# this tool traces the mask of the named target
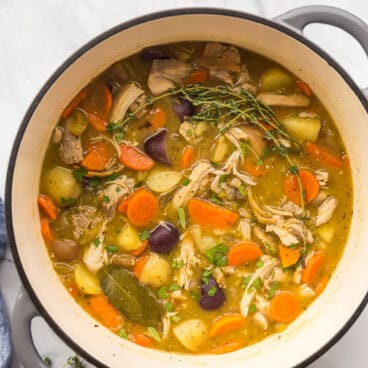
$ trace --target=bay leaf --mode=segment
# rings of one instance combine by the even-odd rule
[[[102,280],[101,286],[109,301],[114,307],[132,321],[147,326],[156,326],[161,320],[161,308],[154,293],[144,285],[140,284],[133,274],[133,273],[123,268],[114,267],[105,270],[105,275]]]

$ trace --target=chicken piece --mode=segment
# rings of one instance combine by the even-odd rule
[[[134,116],[138,119],[142,117],[147,111],[147,109],[145,108],[143,108],[143,106],[146,102],[147,96],[144,94],[142,94],[130,105],[129,110],[130,111],[136,115]]]
[[[176,290],[172,292],[171,292],[170,296],[170,300],[173,302],[185,302],[187,299],[188,298],[184,295],[182,290]]]
[[[300,217],[303,215],[303,211],[301,207],[293,202],[289,200],[287,200],[279,207],[283,210],[289,212],[295,217]]]
[[[256,185],[256,183],[250,175],[244,172],[240,172],[238,169],[240,161],[241,155],[242,154],[238,151],[234,151],[229,157],[225,164],[221,170],[226,174],[230,174],[230,173],[239,179],[244,183],[248,185]]]
[[[233,77],[231,73],[229,71],[225,70],[210,70],[209,75],[210,79],[215,81],[219,81],[229,85],[233,85],[234,83]]]
[[[253,317],[253,319],[259,327],[260,326],[265,332],[268,328],[268,321],[266,317],[263,313],[259,312],[256,312]]]
[[[230,128],[226,131],[225,136],[241,153],[242,151],[241,146],[241,142],[250,142],[251,148],[259,159],[260,155],[261,156],[265,147],[265,143],[263,139],[262,134],[259,130],[252,127],[246,126],[238,126]]]
[[[315,222],[317,227],[318,227],[330,221],[336,208],[338,204],[338,202],[337,198],[333,196],[328,196],[327,199],[322,202],[318,209],[317,216]]]
[[[315,296],[316,294],[314,290],[306,284],[301,284],[303,285],[300,285],[297,291],[298,295],[304,298],[311,298]]]
[[[255,304],[257,308],[257,310],[263,313],[268,313],[270,304],[269,300],[267,300],[264,296],[257,294],[255,297]],[[272,271],[271,274],[273,273]]]
[[[240,70],[241,60],[239,50],[235,46],[231,45],[226,45],[219,43],[207,43],[205,47],[202,55],[199,59],[199,65],[205,68],[212,70],[225,70],[235,72],[239,72]]]
[[[242,240],[249,241],[251,240],[251,225],[249,220],[245,219],[241,219],[239,222],[239,231],[241,235]]]
[[[103,208],[109,217],[113,218],[116,206],[120,201],[126,198],[133,193],[134,189],[135,181],[133,178],[129,178],[125,175],[121,175],[121,176],[112,181],[107,182],[103,192],[105,197],[109,199],[108,201],[104,201],[102,205]]]
[[[55,144],[59,144],[61,141],[63,137],[63,128],[59,126],[56,126],[54,130],[52,136],[52,143]]]
[[[253,234],[260,240],[261,240],[264,245],[265,248],[271,252],[275,252],[276,248],[276,244],[273,238],[270,234],[266,234],[266,232],[258,226],[253,226]]]
[[[273,217],[271,212],[264,209],[259,206],[255,200],[252,192],[251,187],[249,187],[248,192],[248,200],[254,214],[258,221],[264,224],[273,224],[275,223],[275,219]]]
[[[128,84],[123,87],[118,95],[114,99],[113,105],[110,117],[110,121],[117,122],[123,120],[130,106],[136,101],[138,97],[144,94],[144,90],[140,88],[133,83],[129,82]]]
[[[71,121],[69,118],[64,125],[63,131],[63,135],[59,145],[59,149],[60,157],[65,164],[75,164],[80,163],[83,159],[83,150],[80,137],[76,136],[70,132],[70,127]]]
[[[217,267],[215,267],[213,271],[213,276],[215,279],[218,285],[222,288],[226,287],[226,282],[225,275],[222,269]]]
[[[190,198],[194,197],[203,179],[207,176],[211,169],[211,165],[208,162],[204,161],[198,163],[193,170],[189,177],[190,181],[188,185],[181,187],[175,194],[172,201],[173,205],[177,208],[185,206],[188,202]]]
[[[197,144],[200,140],[200,138],[196,137],[195,134],[195,126],[189,122],[185,121],[180,125],[179,129],[179,133],[189,144],[193,145]]]
[[[314,172],[314,175],[316,179],[317,179],[321,188],[325,188],[327,187],[327,183],[329,178],[329,174],[326,170],[320,169],[319,169]]]
[[[162,329],[163,327],[162,338],[160,338],[164,341],[165,340],[169,337],[171,326],[171,320],[170,316],[167,316],[167,315],[162,318]]]
[[[175,83],[180,84],[183,82],[188,75],[190,71],[189,65],[182,61],[174,59],[153,59],[151,70],[149,74],[148,81],[148,86],[150,90],[154,95],[158,95],[164,93],[170,89],[175,87]]]
[[[269,93],[261,93],[257,95],[257,99],[261,101],[264,105],[275,106],[298,107],[304,107],[309,106],[310,101],[305,95],[296,93],[298,94],[285,95]]]
[[[83,257],[83,261],[86,266],[91,272],[95,273],[97,272],[108,263],[108,257],[107,252],[104,245],[105,230],[107,222],[106,219],[102,224],[97,237],[98,241],[98,245],[96,245],[96,242],[92,242],[89,246],[85,251]]]

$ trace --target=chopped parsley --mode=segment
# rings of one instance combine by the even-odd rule
[[[149,237],[149,231],[146,229],[138,233],[138,236],[141,241],[144,241],[148,239]]]
[[[107,204],[110,202],[110,197],[105,195],[103,197],[103,201],[106,205]]]
[[[192,130],[188,129],[185,131],[185,134],[187,137],[191,137],[193,133],[192,134]]]
[[[254,313],[257,311],[257,308],[255,304],[251,304],[249,307],[249,313],[253,314]]]
[[[107,177],[107,183],[108,181],[112,181],[116,179],[117,179],[118,175],[117,173],[113,173]]]
[[[214,203],[219,205],[222,204],[222,199],[218,197],[216,193],[212,192],[210,197],[210,201]]]
[[[190,185],[191,179],[187,178],[186,178],[182,180],[181,185],[183,186],[187,186],[189,183]]]
[[[244,185],[242,183],[238,188],[238,190],[242,197],[243,195],[243,197],[246,196],[247,192]]]
[[[209,289],[207,293],[209,297],[210,296],[214,296],[217,291],[217,287],[213,285],[209,288]]]
[[[263,166],[264,164],[263,160],[260,160],[260,159],[256,161],[255,164],[257,166]]]
[[[159,334],[155,328],[153,327],[149,327],[148,326],[147,331],[152,338],[158,342],[161,342],[161,338]]]
[[[224,175],[220,175],[218,183],[219,185],[219,188],[223,182],[224,183],[228,178],[230,176],[227,174],[222,174]]]
[[[121,187],[117,186],[116,185],[115,191],[116,193],[120,193],[121,191]]]
[[[249,284],[249,283],[251,279],[252,275],[250,275],[252,274],[248,275],[245,277],[244,278],[241,284],[241,288],[243,289],[246,289]]]
[[[260,289],[262,285],[262,281],[260,277],[257,277],[252,284],[252,287],[257,290],[259,290]]]
[[[174,307],[172,303],[171,302],[167,302],[164,307],[167,312],[170,312],[174,310]]]
[[[116,142],[119,144],[123,141],[123,133],[121,132],[117,132],[119,133],[116,133],[114,137],[115,137]]]
[[[184,263],[182,260],[178,259],[173,259],[171,263],[171,266],[175,269],[179,269],[183,267]]]
[[[156,293],[158,298],[162,300],[165,299],[167,299],[169,296],[169,294],[168,294],[166,286],[164,286],[166,285],[162,286],[158,289]]]
[[[264,262],[260,260],[256,263],[256,268],[260,268],[264,266]]]
[[[75,205],[77,201],[76,198],[68,197],[61,197],[61,204],[64,206],[71,206]]]
[[[242,154],[245,155],[247,150],[249,147],[249,143],[245,142],[241,142],[240,146],[241,148]]]
[[[184,208],[180,207],[177,210],[177,211],[179,222],[182,228],[185,229],[186,227],[186,216]]]
[[[268,294],[268,299],[271,300],[275,295],[279,287],[279,283],[277,282],[273,282],[271,286]]]
[[[72,173],[74,177],[78,182],[82,182],[84,177],[86,176],[88,171],[83,167],[78,167],[80,168],[74,169]]]
[[[207,285],[209,281],[212,277],[212,271],[207,269],[202,273],[202,277],[201,277],[204,283]]]
[[[95,238],[93,241],[93,243],[97,248],[101,243],[101,242],[99,238]]]
[[[174,283],[172,283],[169,287],[169,291],[173,292],[172,291],[180,290],[181,288],[178,284]]]
[[[126,339],[128,339],[128,335],[126,330],[123,328],[121,328],[118,332],[118,334],[121,338]]]
[[[88,186],[93,188],[98,186],[100,182],[99,178],[95,177],[94,177],[90,179],[88,183]]]
[[[299,171],[299,170],[298,166],[294,165],[291,165],[289,168],[289,172],[294,175],[298,175]]]
[[[105,248],[108,253],[116,253],[120,250],[119,249],[117,246],[113,245],[106,245]]]
[[[227,255],[229,248],[221,243],[210,249],[205,253],[210,263],[217,267],[222,267],[227,265]]]
[[[198,301],[200,297],[199,294],[193,291],[190,291],[190,295],[192,299]]]
[[[181,319],[178,315],[174,315],[172,316],[171,317],[171,318],[173,322],[178,323]]]

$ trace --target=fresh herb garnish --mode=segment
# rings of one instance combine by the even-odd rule
[[[260,268],[264,266],[264,262],[261,260],[259,260],[256,264],[256,268]]]
[[[103,201],[106,205],[107,204],[110,202],[110,197],[106,195],[104,195],[103,197]]]
[[[111,175],[107,177],[107,182],[112,181],[116,179],[117,179],[118,175],[117,173],[112,173]]]
[[[182,186],[188,186],[186,185],[190,184],[191,180],[188,178],[186,178],[182,180],[181,183]]]
[[[229,248],[226,246],[220,243],[210,249],[205,253],[210,263],[217,267],[222,267],[227,265],[227,255]]]
[[[252,287],[257,290],[259,290],[260,289],[262,285],[262,281],[260,277],[257,277],[252,284]]]
[[[169,287],[169,291],[173,292],[172,291],[180,290],[181,288],[178,284],[174,283],[172,283]]]
[[[94,188],[98,186],[100,182],[99,178],[95,177],[94,177],[90,179],[88,183],[88,186],[92,188]]]
[[[202,273],[202,277],[201,277],[204,283],[207,285],[209,281],[212,277],[212,271],[207,269],[208,270],[206,270]]]
[[[210,197],[210,201],[214,203],[219,205],[222,204],[222,199],[218,197],[216,193],[212,192]]]
[[[263,164],[263,160],[260,160],[260,159],[256,161],[255,164],[257,166],[263,166],[264,162]]]
[[[175,269],[179,269],[183,267],[184,263],[182,260],[178,259],[173,259],[171,263],[171,266]]]
[[[291,165],[289,168],[289,172],[294,175],[298,175],[299,171],[299,170],[298,166],[294,165]]]
[[[147,331],[152,338],[158,342],[161,342],[161,338],[159,334],[155,328],[153,327],[149,327],[148,326]]]
[[[108,253],[116,253],[120,250],[119,249],[117,246],[113,245],[106,245],[105,248]]]
[[[138,236],[141,241],[144,241],[148,239],[149,237],[149,231],[146,229],[138,233]]]
[[[246,289],[250,282],[252,276],[251,274],[246,276],[245,276],[241,284],[241,288],[244,289]]]
[[[274,282],[273,284],[272,282],[268,295],[268,299],[271,300],[275,295],[279,287],[279,283],[278,282]]]
[[[167,302],[164,307],[167,312],[170,312],[174,310],[174,307],[172,303],[171,302]]]
[[[257,308],[255,304],[253,302],[249,307],[249,313],[254,314],[257,310]]]
[[[241,151],[243,155],[244,157],[245,155],[247,150],[250,146],[249,143],[245,142],[241,142],[240,145]]]
[[[190,291],[190,295],[192,299],[198,301],[200,297],[199,294],[193,291]]]
[[[223,182],[224,183],[228,178],[230,176],[227,174],[222,174],[224,175],[220,175],[218,183],[219,185],[219,188]]]
[[[65,206],[71,206],[75,205],[77,201],[76,198],[68,197],[61,197],[60,200],[62,205]]]
[[[74,178],[79,182],[82,182],[84,177],[87,175],[88,171],[83,167],[78,167],[77,169],[73,170],[72,175],[73,173]]]
[[[162,286],[158,289],[156,293],[158,298],[162,300],[165,299],[167,299],[169,296],[169,294],[168,294],[166,286],[164,286],[166,285]]]
[[[114,135],[116,136],[114,136],[117,143],[120,144],[123,140],[124,139],[123,134],[122,132],[119,132]]]
[[[186,216],[184,208],[180,207],[177,210],[177,211],[179,222],[182,228],[185,229],[186,227]]]
[[[126,330],[124,329],[126,328],[122,328],[118,331],[118,335],[122,338],[124,339],[128,339],[128,335]]]
[[[93,241],[93,243],[97,248],[101,243],[101,242],[99,238],[95,238]]]
[[[238,190],[242,197],[243,195],[243,197],[246,196],[247,192],[244,185],[242,183],[238,188]]]
[[[174,315],[172,316],[171,317],[171,318],[173,322],[178,323],[181,319],[178,315]]]
[[[217,291],[217,287],[214,285],[212,285],[207,292],[208,296],[213,296],[215,295]]]

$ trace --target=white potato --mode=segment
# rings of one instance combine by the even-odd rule
[[[150,257],[145,265],[141,274],[139,278],[139,281],[145,284],[149,285],[153,287],[159,287],[166,283],[169,277],[171,272],[171,268],[168,262],[162,257],[155,253],[151,253]]]
[[[321,128],[321,123],[319,119],[317,118],[298,117],[296,116],[294,117],[285,118],[282,122],[284,126],[288,133],[298,140],[305,141],[314,142],[318,137],[319,132]]]
[[[73,175],[71,171],[67,169],[62,167],[57,166],[46,172],[43,179],[43,183],[46,190],[54,199],[59,205],[63,205],[63,198],[67,199],[71,198],[76,199],[80,196],[82,188],[80,184],[76,180]]]
[[[229,153],[230,145],[229,141],[223,136],[220,136],[216,145],[211,154],[211,160],[216,163],[219,163],[223,161]]]
[[[128,251],[132,251],[137,249],[142,246],[142,242],[139,238],[137,231],[130,225],[126,224],[123,228],[121,232],[115,236],[115,244],[120,248],[123,250]]]
[[[179,183],[182,177],[182,176],[179,172],[156,169],[152,171],[149,175],[146,180],[146,184],[148,188],[157,193],[163,193],[168,192],[175,188]]]
[[[284,88],[290,87],[292,83],[293,82],[291,77],[284,71],[278,68],[271,68],[264,73],[261,78],[261,83],[260,81],[262,91],[276,92]]]
[[[177,326],[173,328],[173,331],[178,340],[188,349],[194,352],[199,351],[202,345],[206,342],[207,338],[207,327],[205,323],[201,320],[197,319],[191,319],[193,320],[188,320],[181,323]]]
[[[79,263],[75,269],[74,274],[74,278],[77,285],[79,289],[83,292],[87,294],[98,294],[102,293],[102,291],[98,278],[92,273],[81,263]]]
[[[324,240],[329,243],[332,241],[335,235],[335,225],[330,223],[328,223],[319,227],[317,231],[318,233],[323,239]]]
[[[209,249],[213,248],[217,243],[215,239],[213,237],[204,235],[202,233],[201,227],[198,225],[192,225],[190,229],[195,243],[202,253],[206,253]]]

